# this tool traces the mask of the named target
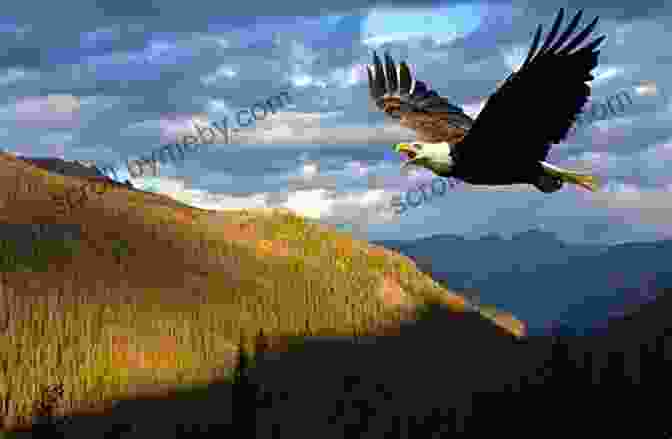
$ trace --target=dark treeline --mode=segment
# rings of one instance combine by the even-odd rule
[[[538,437],[565,432],[573,437],[586,437],[590,434],[630,433],[642,437],[664,437],[672,432],[672,415],[664,402],[669,385],[672,321],[668,318],[672,305],[672,294],[664,295],[626,318],[613,319],[604,333],[582,336],[560,335],[517,340],[473,314],[454,316],[437,307],[425,320],[404,330],[401,336],[363,340],[358,344],[341,341],[314,340],[306,343],[302,352],[289,353],[286,365],[278,354],[271,354],[249,373],[266,386],[265,392],[253,387],[258,401],[265,401],[250,412],[256,415],[257,437],[298,437],[303,432],[313,437],[429,438],[438,433],[499,434],[509,437],[533,434]]]

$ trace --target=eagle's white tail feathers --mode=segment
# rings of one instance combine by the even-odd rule
[[[575,184],[585,188],[593,192],[599,191],[599,181],[597,177],[590,175],[564,169],[542,161],[541,164],[547,174],[560,178],[564,182]]]

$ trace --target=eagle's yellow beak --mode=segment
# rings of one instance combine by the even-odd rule
[[[407,143],[397,143],[399,144],[395,144],[394,147],[395,152],[405,152],[410,150],[410,145]]]
[[[411,159],[413,159],[417,154],[417,153],[413,147],[408,143],[399,143],[394,146],[394,148],[395,152],[400,153],[405,153]]]

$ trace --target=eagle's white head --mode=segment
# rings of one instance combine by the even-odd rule
[[[407,154],[408,158],[402,165],[402,168],[412,164],[418,166],[424,167],[432,171],[437,175],[446,177],[450,176],[455,164],[454,158],[451,155],[451,151],[452,145],[446,142],[434,143],[410,142],[412,143],[401,143],[394,145],[395,152]]]

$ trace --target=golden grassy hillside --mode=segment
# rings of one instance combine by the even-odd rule
[[[69,188],[82,186],[88,180],[49,173],[6,154],[0,154],[0,222],[16,223],[81,224],[81,240],[68,242],[35,242],[32,257],[13,258],[11,245],[1,246],[0,287],[0,419],[6,428],[30,423],[31,408],[43,387],[63,382],[65,410],[82,410],[122,396],[156,389],[162,384],[194,383],[222,375],[234,363],[236,344],[263,329],[265,334],[290,335],[314,335],[393,334],[401,319],[413,319],[416,304],[444,302],[457,312],[465,311],[465,299],[448,291],[417,270],[412,261],[386,249],[352,239],[351,235],[308,223],[286,211],[251,210],[236,212],[215,212],[189,207],[165,196],[114,187],[101,195],[92,192],[83,206],[60,213],[53,198],[64,195]]]

